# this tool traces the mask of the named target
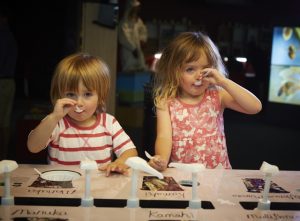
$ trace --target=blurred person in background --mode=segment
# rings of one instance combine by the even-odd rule
[[[140,2],[136,0],[128,0],[126,6],[125,12],[123,18],[121,19],[118,32],[119,32],[119,38],[118,38],[120,46],[121,62],[121,70],[125,72],[138,71],[142,71],[147,69],[146,67],[144,55],[142,50],[141,45],[147,41],[148,34],[147,29],[143,22],[139,16],[140,6]]]

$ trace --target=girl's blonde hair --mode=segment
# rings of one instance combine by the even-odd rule
[[[170,42],[162,52],[162,56],[158,61],[156,65],[155,71],[154,86],[153,94],[154,98],[154,103],[156,107],[160,107],[168,100],[173,98],[178,95],[178,89],[181,77],[181,73],[180,70],[183,65],[190,62],[197,61],[204,53],[206,56],[210,66],[211,67],[215,68],[226,76],[227,76],[227,72],[221,57],[218,49],[209,37],[203,33],[199,32],[182,32]]]
[[[60,61],[57,66],[54,73],[51,84],[50,95],[51,101],[54,106],[57,100],[63,97],[66,91],[78,91],[78,86],[80,81],[82,81],[85,87],[89,90],[96,90],[98,97],[98,111],[105,111],[106,106],[105,102],[110,89],[110,74],[109,69],[107,65],[103,60],[98,57],[83,53],[77,53],[68,56]]]

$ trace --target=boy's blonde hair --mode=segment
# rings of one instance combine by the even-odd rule
[[[106,106],[105,102],[110,89],[110,74],[109,69],[107,65],[103,60],[98,57],[83,53],[76,53],[68,56],[59,62],[55,70],[54,75],[52,79],[51,85],[50,96],[52,104],[55,105],[56,101],[64,96],[64,92],[69,91],[78,91],[78,86],[81,79],[85,87],[89,90],[96,90],[98,97],[98,111],[105,111]]]
[[[227,76],[227,73],[218,49],[208,36],[200,32],[182,32],[170,42],[162,52],[162,56],[158,61],[155,68],[154,89],[153,93],[154,99],[154,103],[156,107],[160,107],[166,102],[170,99],[175,98],[178,94],[178,89],[181,77],[180,68],[185,64],[190,62],[197,61],[204,53],[206,56],[210,67],[215,68],[226,76]]]

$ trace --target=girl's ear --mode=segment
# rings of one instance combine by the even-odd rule
[[[183,72],[183,66],[180,66],[176,68],[175,71],[177,77],[180,78]]]

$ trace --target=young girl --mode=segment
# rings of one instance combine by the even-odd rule
[[[67,56],[58,65],[52,78],[50,97],[55,109],[29,134],[27,143],[29,151],[36,153],[42,150],[48,146],[48,160],[50,164],[73,165],[79,165],[81,160],[90,159],[96,161],[102,170],[106,170],[107,177],[111,171],[122,173],[127,173],[127,167],[124,162],[129,157],[138,155],[136,149],[131,140],[114,117],[109,114],[105,113],[105,103],[110,87],[110,74],[107,65],[99,58],[86,54],[80,53]],[[114,152],[118,158],[112,163],[112,152]]]
[[[179,34],[163,51],[162,55],[156,66],[156,71],[154,89],[154,103],[156,107],[157,115],[157,135],[155,143],[155,150],[156,156],[148,163],[153,167],[160,171],[165,170],[169,161],[187,163],[202,163],[208,168],[214,168],[218,166],[225,168],[231,168],[228,156],[224,131],[223,113],[225,108],[229,108],[233,110],[247,114],[256,114],[261,110],[262,106],[260,101],[249,91],[227,78],[225,68],[218,50],[209,37],[200,32],[187,32]]]

